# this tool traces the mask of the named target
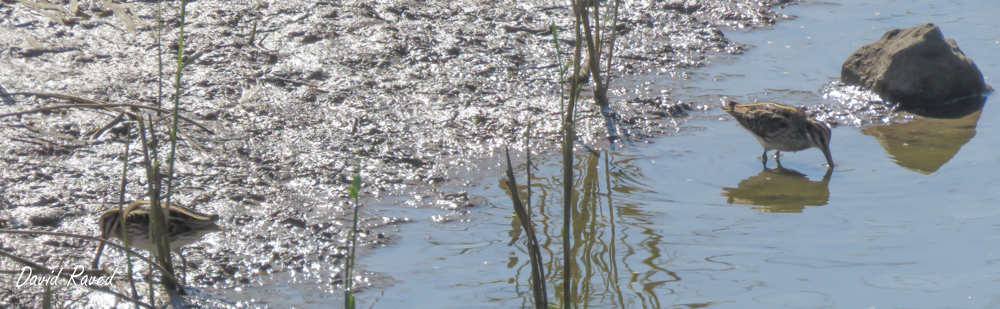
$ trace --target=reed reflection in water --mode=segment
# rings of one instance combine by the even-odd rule
[[[652,202],[672,202],[668,200],[631,200],[629,198],[658,196],[645,184],[652,183],[633,162],[648,158],[636,157],[620,157],[604,151],[600,157],[589,154],[578,155],[574,168],[577,178],[574,185],[573,206],[572,250],[575,257],[572,277],[573,303],[578,307],[605,307],[611,303],[620,308],[662,308],[660,296],[673,294],[673,289],[666,285],[682,280],[677,273],[669,269],[676,254],[662,239],[665,231],[649,227],[656,226],[650,219],[664,214],[650,212],[638,206]],[[555,292],[550,298],[551,304],[562,303],[562,243],[561,174],[543,175],[532,173],[532,210],[545,265],[547,281]],[[507,267],[517,269],[515,281],[517,291],[524,297],[524,307],[530,307],[530,266],[527,258],[527,250],[523,244],[519,219],[513,216],[510,244],[517,246],[520,253],[513,257]],[[537,165],[557,166],[559,162],[536,162]],[[519,185],[520,196],[526,196],[527,188]],[[516,169],[523,173],[525,166],[522,161]],[[509,193],[509,189],[501,182],[501,188]],[[696,307],[708,304],[691,304]],[[550,171],[559,169],[541,168]]]

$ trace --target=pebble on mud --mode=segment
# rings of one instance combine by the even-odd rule
[[[29,220],[33,226],[43,226],[54,227],[58,226],[61,221],[61,218],[53,216],[45,215],[36,216],[29,219]]]

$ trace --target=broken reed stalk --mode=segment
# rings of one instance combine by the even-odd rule
[[[351,242],[349,246],[350,252],[346,265],[345,290],[345,309],[354,309],[356,305],[353,293],[353,273],[355,262],[357,243],[357,236],[358,218],[360,205],[358,201],[359,197],[361,181],[360,176],[361,165],[360,164],[360,158],[356,152],[357,166],[357,170],[352,178],[352,185],[349,189],[350,196],[354,199],[354,206],[353,223],[351,231]]]
[[[580,0],[578,5],[574,5],[574,11],[577,15],[578,21],[582,24],[588,48],[588,58],[591,75],[591,78],[594,82],[594,91],[593,89],[595,103],[599,105],[604,111],[609,105],[609,100],[607,96],[607,84],[603,82],[601,77],[600,62],[600,47],[599,4],[596,0]],[[583,3],[587,1],[594,1],[593,12],[596,26],[592,29],[590,25],[589,15],[587,11],[587,6]],[[577,40],[579,41],[580,37],[579,34]],[[577,27],[578,32],[580,27]]]
[[[101,102],[76,96],[62,94],[52,93],[21,92],[16,94],[20,94],[33,95],[39,97],[53,97],[65,99],[70,99],[71,101],[84,102],[90,102],[92,103],[70,104],[43,107],[17,112],[4,114],[0,114],[0,118],[22,115],[68,108],[97,108],[126,107],[151,110],[159,112],[167,113],[171,112],[168,110],[135,104],[119,103],[114,104]],[[214,132],[203,125],[189,118],[182,116],[178,117],[198,127],[209,134],[215,134]]]
[[[53,307],[51,306],[52,300],[52,294],[51,284],[47,283],[44,286],[44,290],[42,306],[43,309],[50,309]]]
[[[539,245],[533,225],[530,218],[530,214],[527,208],[523,205],[519,196],[518,189],[509,154],[509,148],[505,151],[507,160],[506,179],[515,212],[527,236],[527,242],[526,246],[529,252],[531,267],[531,279],[533,295],[535,300],[535,308],[542,309],[548,308],[547,293],[545,283],[544,268],[540,251]],[[529,160],[528,168],[529,172],[531,167]]]

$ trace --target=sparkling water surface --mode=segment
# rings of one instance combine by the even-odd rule
[[[759,144],[718,108],[692,112],[674,135],[594,156],[582,152],[576,156],[576,207],[573,230],[575,294],[580,308],[991,308],[1000,306],[1000,209],[997,202],[1000,173],[997,154],[1000,132],[993,122],[1000,114],[991,97],[981,112],[956,120],[919,119],[906,124],[874,126],[841,125],[833,130],[832,152],[837,168],[824,180],[825,160],[817,148],[782,155],[783,169],[762,169]],[[823,95],[822,88],[839,78],[841,64],[854,49],[878,39],[885,31],[934,21],[975,62],[994,88],[1000,75],[1000,7],[993,1],[872,1],[809,1],[780,11],[798,18],[779,22],[773,29],[749,31],[724,29],[729,39],[756,46],[742,56],[718,55],[711,66],[689,71],[688,77],[645,76],[618,81],[664,89],[672,99],[715,106],[721,96],[740,101],[766,100],[805,106],[845,104]],[[419,222],[399,225],[400,243],[371,252],[359,261],[361,269],[388,274],[398,281],[386,289],[370,289],[360,294],[362,307],[389,308],[506,308],[531,306],[528,257],[519,225],[499,173],[487,175],[477,186],[448,188],[487,198],[487,204],[458,211],[409,207],[386,198],[371,210],[386,216],[417,218]],[[561,164],[557,156],[536,157],[532,184],[534,219],[547,269],[549,302],[561,302],[562,214]],[[523,154],[514,158],[522,197],[525,192]],[[499,162],[487,167],[498,172]]]

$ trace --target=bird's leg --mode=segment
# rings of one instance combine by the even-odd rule
[[[98,265],[99,265],[99,261],[103,251],[104,246],[105,248],[105,243],[101,242],[98,248],[94,258],[92,261],[91,268],[95,269],[99,268]]]
[[[183,270],[182,271],[181,286],[186,285],[186,276],[187,264],[186,259],[181,250],[183,250],[179,248],[177,252],[181,259],[182,263]]]
[[[766,168],[767,158],[767,154],[766,149],[762,155],[762,163],[765,168]]]
[[[775,160],[780,166],[780,158],[779,153],[780,155],[780,150],[776,150],[775,155]]]
[[[147,268],[148,272],[145,277],[145,280],[148,281],[152,281],[154,274],[153,275],[154,270],[151,266]]]
[[[148,281],[152,281],[154,276],[154,267],[151,265],[146,265],[148,273],[146,274],[145,279]],[[147,256],[151,261],[155,261],[155,256],[151,251]]]

